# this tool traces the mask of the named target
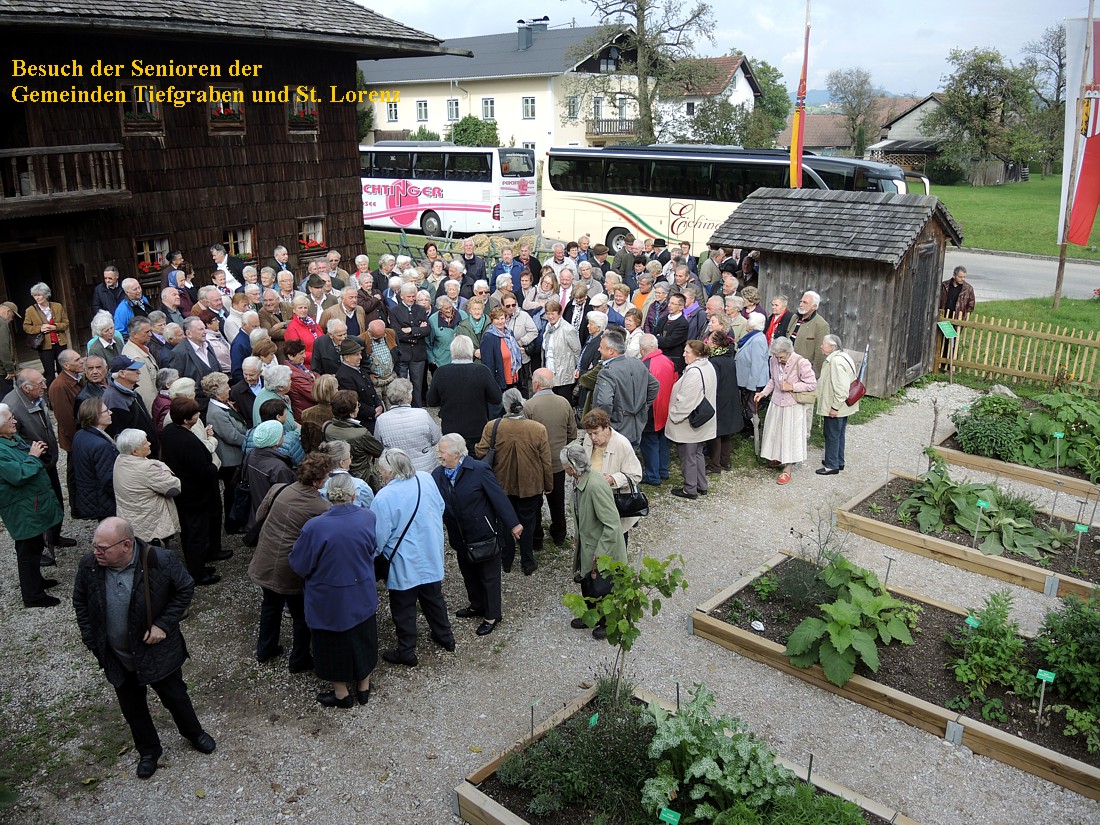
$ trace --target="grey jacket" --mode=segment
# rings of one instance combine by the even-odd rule
[[[217,442],[217,454],[223,467],[233,467],[241,465],[243,458],[242,448],[247,430],[244,420],[238,413],[215,401],[211,400],[206,416],[206,421],[213,429]]]
[[[16,347],[11,328],[11,323],[0,318],[0,377],[15,373],[18,369],[18,363],[16,359]]]
[[[617,356],[604,362],[596,383],[592,404],[593,409],[600,408],[607,412],[611,420],[612,428],[626,437],[631,444],[639,444],[647,419],[649,408],[659,393],[659,383],[640,360]]]
[[[40,409],[35,410],[23,392],[16,387],[3,398],[3,402],[9,406],[18,424],[18,432],[29,445],[38,440],[47,443],[48,450],[39,458],[47,469],[55,468],[58,460],[58,445],[52,424],[52,418],[47,407],[45,394],[41,400]]]

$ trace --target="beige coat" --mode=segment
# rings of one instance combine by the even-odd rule
[[[642,473],[641,464],[628,439],[619,432],[612,430],[609,442],[604,452],[603,465],[598,475],[593,469],[593,479],[611,475],[615,483],[613,488],[614,492],[628,492],[631,480],[636,487],[641,483]],[[620,518],[621,527],[624,534],[637,524],[639,516]],[[587,431],[580,438],[587,455],[591,459],[594,448]]]
[[[828,416],[832,409],[837,410],[836,417],[848,417],[859,410],[859,403],[848,407],[846,401],[851,383],[857,377],[854,361],[846,352],[838,349],[829,354],[823,361],[821,374],[817,382],[818,398],[816,406],[817,415]]]
[[[492,468],[505,493],[512,496],[531,497],[553,491],[553,479],[548,438],[546,428],[537,421],[504,417],[500,422],[495,446],[495,461]],[[483,458],[490,446],[495,419],[485,425],[481,439],[475,448],[476,457]]]
[[[122,350],[122,354],[128,356],[133,360],[142,362],[144,366],[139,370],[139,381],[135,388],[145,404],[147,410],[151,412],[154,401],[158,393],[156,385],[156,379],[159,367],[155,359],[150,352],[133,343],[128,341]]]
[[[181,482],[163,462],[129,455],[119,455],[114,464],[113,479],[117,515],[129,520],[132,524],[135,536],[145,541],[167,538],[180,531],[177,509],[172,497],[181,491]]]
[[[716,437],[717,429],[717,413],[701,428],[693,428],[687,419],[704,397],[704,388],[706,398],[717,412],[717,377],[715,369],[705,357],[693,362],[685,368],[684,372],[672,388],[669,410],[664,432],[669,440],[678,443],[696,443],[708,441]]]
[[[540,391],[525,402],[525,413],[531,419],[544,425],[547,431],[552,472],[556,474],[563,471],[560,456],[561,450],[578,435],[576,418],[572,405],[564,398],[550,391]]]
[[[59,345],[62,349],[69,347],[69,337],[68,333],[69,323],[65,309],[61,304],[50,301],[49,305],[53,318],[53,323],[56,327],[55,331],[58,337]],[[49,323],[37,303],[34,303],[23,312],[23,329],[26,334],[31,335],[39,333],[44,324]],[[44,333],[42,350],[51,350],[53,346],[49,332]]]

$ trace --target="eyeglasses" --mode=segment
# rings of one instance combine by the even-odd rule
[[[104,553],[109,550],[118,545],[131,540],[127,538],[117,541],[111,545],[105,546],[97,545],[93,544],[93,551],[97,553]]]
[[[513,303],[510,303],[506,304],[502,304],[505,309],[511,308],[515,308],[517,304]]]

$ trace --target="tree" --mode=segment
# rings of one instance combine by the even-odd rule
[[[761,98],[757,100],[749,120],[742,145],[748,148],[772,148],[779,133],[785,126],[792,104],[781,72],[764,60],[754,60],[750,58],[749,62],[762,93]]]
[[[360,104],[357,109],[357,125],[359,142],[362,143],[365,139],[367,135],[373,128],[373,103]],[[356,68],[356,90],[365,92],[368,88],[365,77],[361,69]]]
[[[1036,102],[1032,116],[1026,121],[1035,145],[1034,158],[1042,162],[1042,176],[1051,174],[1053,164],[1061,158],[1064,124],[1067,67],[1066,60],[1065,24],[1047,28],[1039,40],[1027,43],[1024,48],[1025,58],[1021,66],[1030,76],[1032,89]]]
[[[1020,130],[1014,128],[1030,114],[1032,98],[1030,79],[1027,71],[1012,65],[995,49],[954,50],[949,53],[948,61],[956,68],[953,73],[943,77],[945,88],[941,98],[941,107],[930,113],[922,123],[922,131],[927,135],[941,138],[944,153],[986,160],[995,157],[1016,160],[1027,160],[1019,153],[1025,149],[1019,140]]]
[[[636,137],[640,143],[654,143],[662,127],[657,99],[674,100],[713,81],[717,72],[710,62],[694,60],[694,42],[703,39],[713,42],[714,19],[710,5],[699,0],[690,6],[675,0],[587,0],[603,23],[593,35],[569,50],[568,59],[579,64],[588,63],[591,70],[574,72],[567,76],[562,106],[563,123],[571,119],[568,98],[575,96],[585,103],[597,95],[609,100],[624,98],[634,102],[638,118]],[[612,63],[618,62],[613,71],[604,71],[605,61]]]
[[[468,146],[490,146],[494,147],[500,145],[496,123],[492,121],[483,121],[473,115],[467,115],[447,129],[446,139],[452,141],[457,145]]]
[[[853,157],[862,157],[866,146],[866,137],[875,127],[874,119],[877,113],[876,99],[878,95],[872,84],[870,72],[856,66],[855,68],[833,70],[827,77],[826,83],[832,102],[838,105],[845,120],[845,129],[851,144]]]
[[[715,96],[706,98],[696,106],[695,113],[690,122],[690,133],[676,133],[674,137],[677,142],[699,143],[721,145],[743,145],[744,127],[748,120],[749,112],[744,105],[735,106],[726,98]]]
[[[419,141],[440,141],[440,134],[430,130],[425,125],[421,124],[416,131],[411,133],[408,138],[408,140]]]

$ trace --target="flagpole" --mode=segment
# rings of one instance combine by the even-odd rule
[[[792,139],[790,151],[789,187],[795,189],[800,189],[802,185],[802,162],[804,142],[805,107],[808,61],[808,53],[810,30],[810,0],[806,0],[806,19],[804,41],[804,56],[799,83],[797,88],[794,118],[792,122]]]
[[[1072,207],[1076,192],[1081,135],[1081,120],[1085,103],[1085,91],[1090,79],[1089,72],[1094,25],[1095,0],[1089,0],[1089,11],[1087,20],[1080,88],[1076,106],[1073,147],[1066,206],[1062,230],[1055,290],[1052,307],[1054,311],[1059,310],[1062,294]],[[1100,81],[1100,78],[1094,78],[1093,81]]]

